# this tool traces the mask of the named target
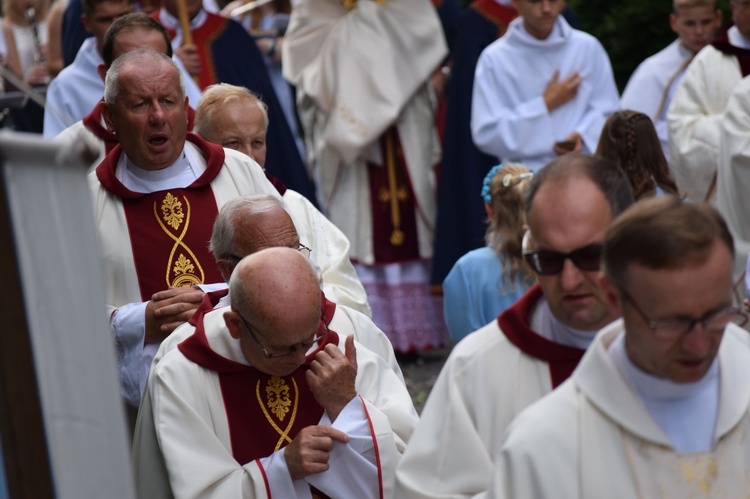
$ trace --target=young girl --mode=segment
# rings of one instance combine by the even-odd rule
[[[488,218],[487,246],[469,252],[459,259],[443,282],[444,302],[444,317],[451,337],[455,343],[471,332],[494,320],[498,314],[514,303],[534,282],[534,277],[522,259],[521,246],[525,216],[524,198],[527,187],[534,173],[521,164],[506,164],[493,167],[484,179],[482,193]]]
[[[665,193],[678,196],[678,189],[671,174],[653,123],[646,114],[630,110],[624,110],[613,113],[604,124],[595,154],[615,161],[629,177],[635,200]]]

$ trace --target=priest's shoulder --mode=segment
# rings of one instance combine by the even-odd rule
[[[523,455],[532,455],[539,452],[546,453],[543,449],[565,449],[561,454],[567,459],[574,455],[578,444],[578,436],[579,432],[577,415],[584,396],[577,388],[571,377],[556,389],[551,392],[521,411],[508,427],[502,449]]]
[[[463,338],[452,350],[448,360],[457,369],[468,368],[477,362],[489,359],[491,364],[504,363],[506,354],[517,350],[500,330],[496,320],[493,321]]]

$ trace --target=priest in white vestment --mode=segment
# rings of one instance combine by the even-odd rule
[[[503,444],[496,443],[497,460],[488,496],[498,498],[569,498],[706,497],[749,497],[750,487],[747,477],[750,449],[746,436],[750,428],[750,339],[745,331],[731,323],[747,321],[743,313],[732,305],[732,237],[718,212],[707,204],[683,203],[678,198],[666,197],[641,201],[615,221],[604,243],[604,274],[601,279],[611,305],[622,313],[622,321],[614,322],[600,332],[570,379],[555,391],[521,413],[509,427]]]
[[[221,205],[237,196],[261,193],[278,195],[257,164],[244,155],[210,144],[187,132],[187,101],[182,90],[180,72],[168,56],[151,50],[137,49],[118,58],[108,72],[103,112],[108,128],[116,133],[119,143],[89,177],[95,218],[102,248],[110,329],[117,349],[123,398],[133,406],[139,405],[142,365],[147,367],[160,342],[178,325],[187,320],[203,298],[203,293],[191,286],[206,282],[221,282],[221,276],[207,247],[214,219]],[[167,290],[169,296],[157,301],[153,300],[154,293]]]
[[[558,155],[568,152],[594,152],[603,124],[609,114],[619,109],[619,97],[609,59],[600,42],[590,35],[572,28],[560,14],[566,3],[562,0],[545,1],[513,0],[520,17],[512,21],[504,35],[484,50],[476,66],[472,106],[471,128],[474,141],[480,150],[497,157],[499,161],[519,162],[536,171]]]
[[[368,296],[374,319],[388,334],[398,352],[442,347],[448,341],[438,297],[430,295],[429,279],[436,215],[436,186],[435,167],[441,155],[429,85],[430,76],[440,65],[448,52],[436,10],[431,0],[295,0],[282,49],[284,75],[297,89],[297,102],[305,138],[309,165],[316,180],[321,208],[351,241],[351,256]]]
[[[397,471],[396,495],[400,499],[485,497],[492,470],[494,446],[501,441],[507,426],[519,412],[565,381],[575,368],[598,330],[616,318],[609,308],[598,280],[601,246],[607,229],[614,218],[634,202],[629,182],[621,170],[609,160],[571,153],[556,159],[535,175],[530,186],[526,217],[528,227],[524,255],[540,282],[494,321],[466,337],[453,349],[430,394],[417,427]]]
[[[660,51],[644,60],[632,74],[623,92],[620,102],[622,108],[642,112],[652,119],[665,156],[669,161],[669,147],[666,114],[675,91],[687,67],[694,55],[709,43],[714,37],[721,24],[722,18],[721,10],[717,9],[716,0],[673,0],[673,10],[669,19],[671,29],[678,35],[677,39]]]
[[[750,6],[743,1],[731,0],[730,5],[734,24],[724,35],[707,46],[697,54],[687,69],[670,105],[667,115],[669,134],[671,168],[679,189],[687,194],[688,198],[694,201],[715,201],[717,164],[719,156],[721,122],[730,96],[738,82],[750,73]]]
[[[136,468],[148,471],[138,477],[138,489],[143,498],[182,497],[391,498],[394,468],[418,418],[405,387],[383,360],[346,336],[341,336],[320,318],[320,292],[315,273],[306,258],[290,248],[269,248],[248,256],[237,265],[230,280],[231,306],[210,311],[196,320],[196,333],[164,356],[151,374],[148,386],[155,431],[152,441],[135,440]]]

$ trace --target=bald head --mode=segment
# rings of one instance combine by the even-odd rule
[[[229,283],[232,309],[238,312],[257,329],[263,332],[273,332],[277,344],[294,343],[302,341],[312,332],[316,331],[320,317],[321,303],[321,293],[316,275],[307,258],[294,249],[279,247],[261,250],[242,259],[233,272]]]

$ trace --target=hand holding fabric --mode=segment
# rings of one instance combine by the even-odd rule
[[[353,336],[348,336],[345,341],[345,354],[333,344],[327,345],[324,350],[318,352],[310,365],[310,369],[306,374],[307,381],[317,402],[325,409],[332,421],[334,421],[343,408],[356,396],[355,382],[357,371],[357,365],[356,350]]]
[[[328,460],[335,441],[343,443],[349,443],[349,437],[340,430],[327,426],[308,426],[300,431],[290,444],[284,449],[284,457],[292,480],[299,480],[311,474],[325,472],[329,467]]]

